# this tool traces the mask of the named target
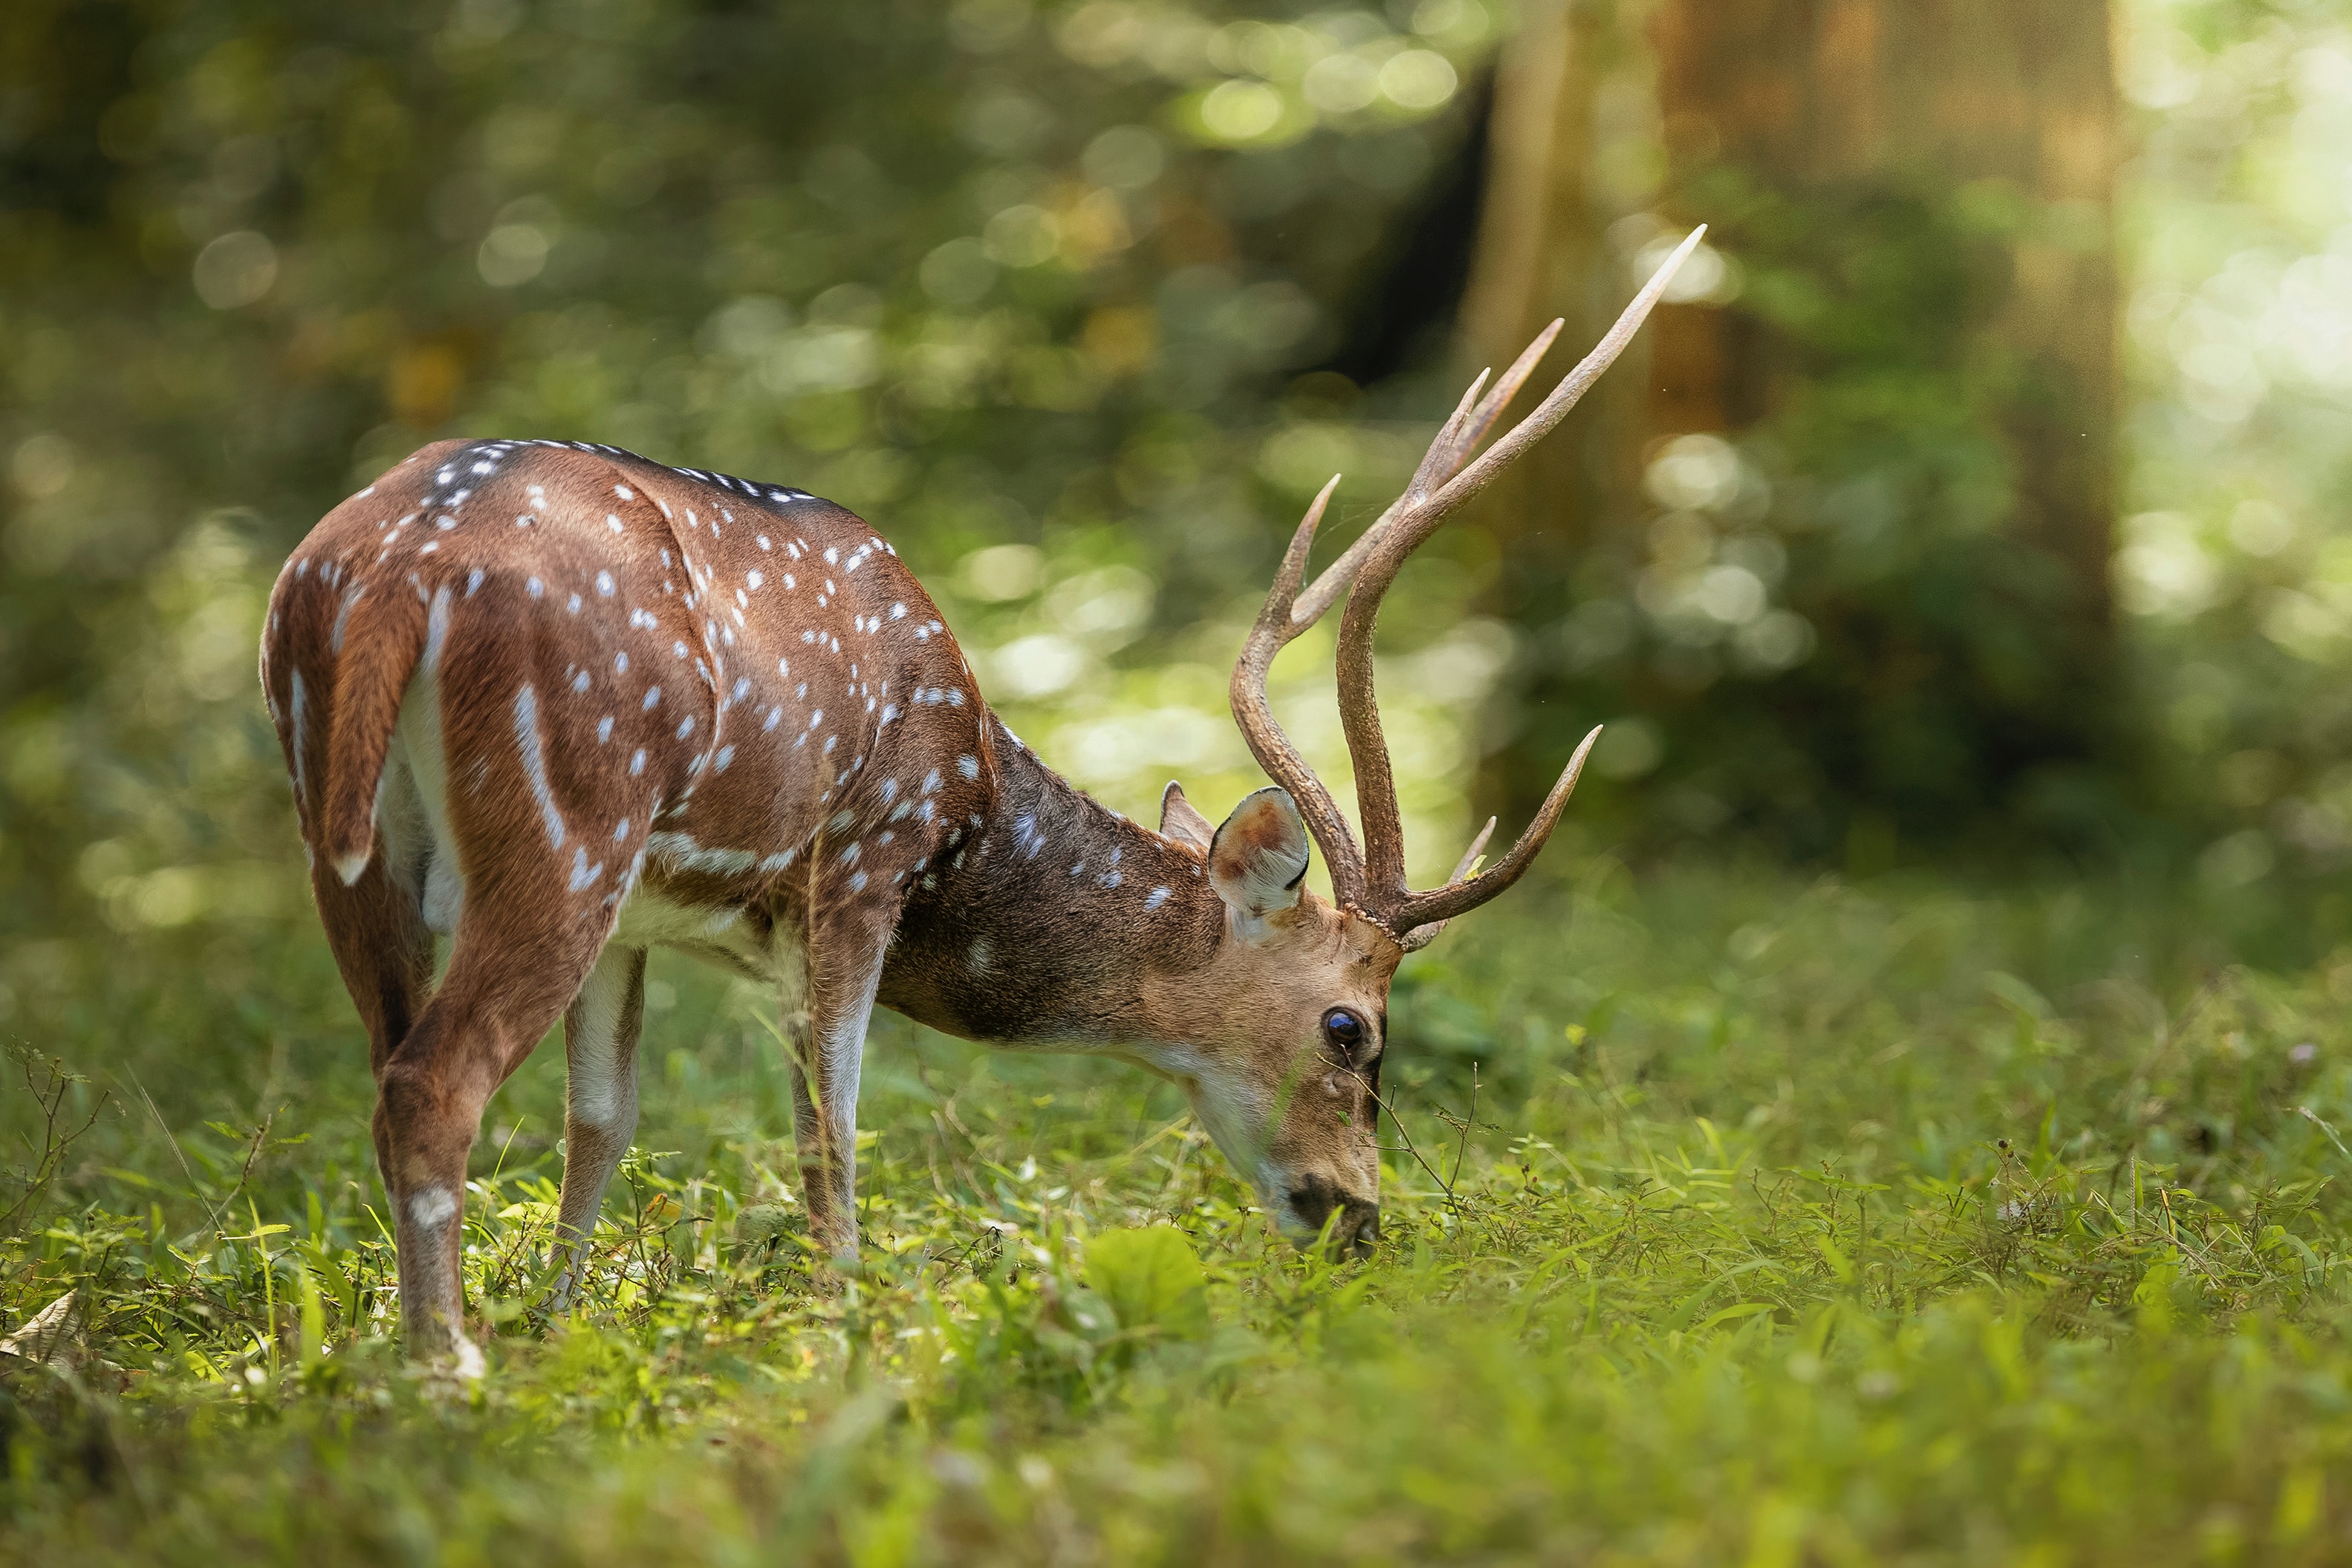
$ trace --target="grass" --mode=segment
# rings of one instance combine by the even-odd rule
[[[28,1562],[1385,1562],[1437,1558],[1622,1563],[2336,1562],[2352,1555],[2352,1347],[2347,1342],[2352,955],[2316,952],[2274,908],[2211,908],[2183,890],[1803,881],[1775,872],[1666,867],[1636,879],[1606,859],[1466,921],[1399,982],[1384,1242],[1370,1264],[1331,1266],[1278,1243],[1171,1092],[1105,1063],[992,1056],[888,1021],[872,1047],[864,1112],[866,1270],[835,1293],[811,1289],[787,1184],[789,1120],[762,998],[678,961],[656,960],[641,1145],[616,1183],[581,1309],[552,1324],[536,1316],[559,1160],[562,1052],[544,1049],[494,1103],[468,1199],[468,1300],[488,1335],[491,1375],[464,1387],[402,1364],[392,1343],[391,1255],[366,1144],[363,1050],[313,931],[257,925],[44,947],[9,1116],[26,1167],[0,1200],[0,1333],[72,1292],[56,1360],[0,1357],[0,1559]]]

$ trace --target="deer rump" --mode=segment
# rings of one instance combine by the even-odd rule
[[[466,902],[484,883],[527,884],[527,897],[613,912],[650,875],[661,885],[635,915],[662,927],[646,935],[768,976],[764,941],[746,941],[747,883],[772,883],[784,894],[827,831],[864,830],[848,884],[918,878],[978,789],[986,749],[976,686],[926,594],[863,520],[807,493],[662,466],[614,449],[520,443],[450,443],[426,448],[325,518],[280,575],[264,638],[263,683],[293,779],[306,851],[346,886],[363,876],[382,842],[384,875],[417,901],[428,928],[454,934]]]

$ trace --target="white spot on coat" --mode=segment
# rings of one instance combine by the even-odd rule
[[[698,846],[689,835],[674,832],[655,832],[648,836],[647,847],[653,854],[680,870],[731,876],[751,869],[759,858],[754,852],[739,849]]]
[[[306,697],[304,683],[299,670],[289,671],[290,687],[290,750],[298,808],[305,812],[308,809],[306,777]],[[348,883],[357,879],[355,873],[343,879]]]
[[[437,670],[449,629],[450,601],[449,590],[445,586],[436,591],[429,606],[427,633],[422,658],[422,667],[428,675]]]
[[[513,706],[513,727],[520,761],[533,799],[538,803],[551,846],[562,848],[567,835],[566,826],[553,797],[547,775],[534,689],[527,683],[518,688]]]
[[[352,587],[344,596],[332,626],[331,636],[331,652],[341,653],[343,644],[348,620],[353,609],[365,592],[364,584]],[[475,575],[478,580],[480,575],[478,571]]]
[[[436,1186],[424,1189],[413,1195],[407,1203],[412,1222],[423,1229],[436,1230],[451,1219],[458,1211],[459,1206],[457,1198],[448,1189]]]

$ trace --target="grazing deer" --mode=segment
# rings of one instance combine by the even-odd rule
[[[1249,795],[1215,828],[1171,783],[1155,834],[1068,787],[993,716],[931,601],[889,546],[853,514],[802,491],[661,465],[611,447],[550,442],[437,442],[338,507],[310,534],[275,583],[262,646],[261,682],[291,776],[317,904],[336,961],[367,1029],[379,1095],[372,1133],[395,1217],[404,1326],[410,1351],[479,1359],[460,1331],[460,1218],[467,1164],[487,1100],[562,1014],[569,1078],[557,1301],[564,1299],[639,1109],[635,1056],[647,947],[673,946],[775,987],[790,1047],[797,1151],[812,1239],[834,1257],[855,1256],[855,1112],[865,1032],[877,1001],[948,1034],[1010,1046],[1110,1053],[1171,1079],[1284,1232],[1366,1250],[1376,1232],[1379,1162],[1373,1137],[1389,983],[1403,956],[1517,879],[1551,832],[1594,737],[1588,735],[1525,835],[1490,871],[1475,870],[1492,821],[1444,887],[1408,889],[1395,791],[1374,698],[1372,638],[1380,602],[1405,558],[1499,469],[1556,423],[1637,330],[1696,233],[1536,412],[1472,462],[1474,449],[1559,330],[1556,321],[1482,398],[1483,374],[1440,432],[1402,497],[1302,592],[1307,559],[1336,477],[1300,523],[1231,680],[1233,714],[1274,786]],[[1271,716],[1265,682],[1274,655],[1345,594],[1337,679],[1365,834],[1361,852],[1337,804]],[[1303,886],[1311,837],[1328,860],[1333,904]],[[431,984],[436,934],[454,944],[439,988]]]

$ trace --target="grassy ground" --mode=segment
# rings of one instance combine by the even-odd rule
[[[41,1062],[7,1105],[37,1190],[0,1189],[0,1330],[74,1291],[59,1361],[0,1360],[0,1560],[36,1562],[1221,1561],[1693,1563],[2339,1561],[2352,1555],[2352,1350],[2345,1333],[2352,1120],[2352,956],[2317,953],[2273,910],[2217,910],[2161,890],[1843,884],[1692,868],[1634,878],[1605,860],[1484,913],[1408,967],[1397,997],[1386,1237],[1373,1263],[1332,1268],[1284,1249],[1168,1090],[1103,1064],[991,1056],[887,1022],[872,1047],[864,1113],[866,1273],[836,1294],[809,1289],[783,1171],[789,1123],[763,998],[678,961],[656,960],[642,1149],[615,1186],[585,1306],[553,1325],[533,1318],[559,1158],[561,1051],[543,1050],[494,1104],[469,1199],[469,1300],[489,1334],[490,1376],[465,1389],[403,1367],[388,1343],[390,1255],[365,1140],[362,1047],[316,936],[299,923],[47,949],[14,1029],[91,1080],[65,1085],[53,1144],[97,1113],[39,1184]]]

